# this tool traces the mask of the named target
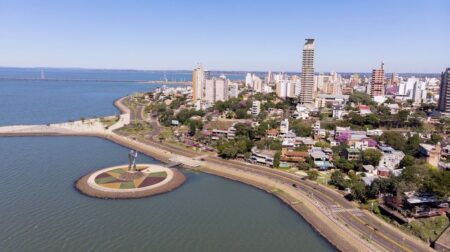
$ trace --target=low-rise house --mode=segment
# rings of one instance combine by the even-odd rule
[[[335,105],[333,106],[332,117],[339,120],[342,119],[344,114],[345,114],[345,110],[344,110],[342,105]]]
[[[379,129],[375,129],[371,130],[366,130],[366,135],[369,136],[381,136],[383,133],[383,131]]]
[[[402,151],[398,151],[393,149],[392,147],[383,145],[379,145],[381,146],[377,146],[382,153],[383,154],[380,160],[379,165],[380,167],[384,167],[389,169],[392,170],[396,169],[405,155]]]
[[[410,209],[410,213],[412,217],[416,218],[437,216],[444,215],[446,211],[449,207],[449,203],[448,200],[439,200],[437,196],[433,194],[423,193],[409,192],[405,192],[405,208]]]
[[[297,104],[296,106],[296,110],[294,111],[293,116],[297,119],[301,119],[305,120],[309,118],[309,114],[310,112],[308,108],[304,106],[300,105],[302,104]]]
[[[304,162],[309,155],[309,153],[308,152],[298,151],[288,151],[287,149],[283,149],[281,153],[281,157],[280,160],[284,162],[296,163],[300,162]]]
[[[274,157],[275,151],[271,150],[259,150],[258,148],[254,147],[250,150],[252,154],[250,159],[252,163],[256,163],[265,165],[269,166],[273,166]]]
[[[392,169],[387,168],[387,167],[380,166],[376,169],[377,171],[377,175],[381,177],[389,177],[392,170]]]
[[[285,148],[291,149],[295,148],[295,139],[285,138],[284,138],[282,142],[282,147]]]
[[[360,150],[355,148],[347,148],[343,150],[342,154],[347,160],[352,161],[359,160],[361,155]]]
[[[387,104],[387,106],[390,110],[390,113],[394,115],[394,114],[398,114],[398,113],[400,109],[399,105],[396,103],[392,104]]]
[[[328,104],[336,105],[339,104],[345,104],[347,103],[349,99],[349,95],[338,95],[322,94],[318,94],[316,98],[316,106],[319,107],[324,107]]]
[[[272,117],[278,117],[283,116],[284,112],[283,109],[281,109],[269,108],[268,111],[269,116]]]
[[[230,127],[226,130],[217,129],[213,129],[211,132],[211,139],[213,140],[217,140],[222,138],[233,139],[235,138],[236,132],[235,134],[236,130],[233,126],[231,127]]]
[[[212,132],[211,139],[214,140],[218,140],[222,138],[227,138],[227,134],[228,132],[227,130],[213,129]]]
[[[300,145],[304,144],[305,145],[310,149],[313,147],[316,142],[315,140],[314,140],[310,137],[296,137],[295,141],[297,146]]]
[[[358,109],[360,114],[363,115],[371,114],[372,113],[369,106],[365,105],[358,105]]]
[[[331,147],[338,146],[339,144],[339,142],[338,141],[331,137],[330,136],[327,140],[330,144]]]
[[[372,165],[363,165],[363,169],[364,169],[366,175],[369,174],[375,175],[377,173],[375,167]]]
[[[318,168],[320,170],[328,170],[328,169],[333,167],[333,164],[330,162],[329,157],[329,156],[322,151],[321,150],[319,151],[312,151],[310,152],[310,156],[313,160],[314,162],[315,168]]]
[[[278,136],[278,130],[276,129],[270,129],[266,131],[266,136],[269,138],[277,138]]]
[[[376,148],[378,145],[377,141],[371,138],[364,138],[358,141],[353,141],[353,143],[351,146],[354,148],[362,150],[365,150],[369,148]]]

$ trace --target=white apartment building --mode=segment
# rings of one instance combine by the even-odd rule
[[[239,84],[237,83],[230,83],[229,85],[229,89],[228,94],[229,98],[237,98],[239,94]]]
[[[207,79],[205,82],[205,90],[204,101],[208,102],[213,103],[217,101],[223,101],[228,100],[228,88],[229,80],[224,77],[226,76],[220,76],[222,77],[215,79],[217,78]]]
[[[281,120],[280,127],[280,134],[282,135],[286,135],[289,131],[289,121],[287,118],[282,121]]]
[[[258,116],[261,110],[261,102],[259,101],[253,101],[252,104],[251,113],[253,117],[254,117]]]

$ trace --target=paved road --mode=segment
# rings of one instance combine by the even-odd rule
[[[340,194],[336,191],[308,180],[303,180],[296,175],[262,166],[242,162],[234,160],[227,160],[214,156],[204,157],[205,161],[227,166],[231,168],[245,171],[267,177],[285,184],[295,184],[299,190],[301,190],[318,203],[321,208],[330,213],[331,216],[353,230],[363,238],[371,243],[374,243],[388,251],[433,251],[426,244],[416,239],[405,234],[386,223],[384,223],[371,213],[358,209],[354,203],[347,200]],[[160,133],[161,128],[158,122],[154,119],[145,118],[142,106],[138,106],[134,114],[137,120],[144,120],[149,122],[154,130],[146,139],[146,142],[157,147],[176,154],[191,157],[195,157],[201,155],[196,152],[180,147],[161,143],[154,138]]]

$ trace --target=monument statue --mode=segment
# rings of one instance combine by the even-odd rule
[[[128,155],[129,162],[128,171],[136,171],[136,159],[138,155],[138,152],[135,150],[131,149]]]

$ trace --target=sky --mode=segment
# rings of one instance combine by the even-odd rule
[[[387,72],[406,72],[437,73],[450,66],[450,0],[379,0],[375,1],[349,0],[310,1],[264,0],[255,1],[243,0],[209,1],[185,0],[137,1],[79,0],[75,1],[57,0],[40,1],[0,0],[0,67],[68,67],[112,69],[173,70],[192,70],[199,62],[211,70],[262,71],[286,71],[299,72],[301,67],[301,54],[305,38],[315,38],[315,71],[320,72],[369,72],[383,61]]]

